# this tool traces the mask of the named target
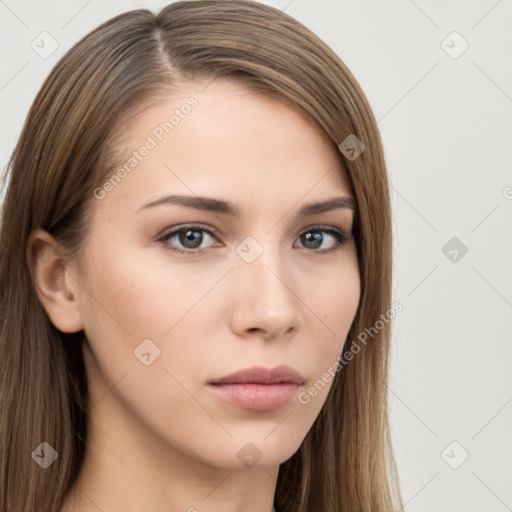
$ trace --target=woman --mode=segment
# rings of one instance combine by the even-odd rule
[[[396,510],[402,506],[388,428],[386,392],[390,335],[388,316],[391,309],[391,221],[385,161],[376,122],[361,88],[339,57],[305,27],[281,11],[252,1],[202,1],[173,3],[156,15],[142,9],[113,17],[82,39],[58,62],[35,99],[9,164],[10,177],[2,217],[0,363],[2,371],[0,434],[0,510],[84,512],[92,510],[323,512]]]

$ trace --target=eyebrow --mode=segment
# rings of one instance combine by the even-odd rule
[[[138,211],[157,206],[162,205],[174,204],[199,210],[236,217],[241,217],[245,212],[241,209],[228,201],[202,196],[166,195],[143,205]],[[344,208],[354,210],[356,209],[356,202],[354,198],[345,196],[337,196],[327,200],[319,202],[304,205],[297,214],[300,218]]]

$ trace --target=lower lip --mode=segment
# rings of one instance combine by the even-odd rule
[[[216,394],[225,400],[235,405],[248,410],[260,412],[273,411],[285,406],[294,399],[300,386],[294,383],[259,384],[251,383],[232,383],[230,384],[211,384],[210,386]]]

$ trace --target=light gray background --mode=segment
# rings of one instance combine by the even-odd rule
[[[384,2],[282,0],[266,2],[296,17],[324,39],[349,66],[368,96],[380,125],[392,184],[395,238],[394,295],[405,307],[396,317],[390,393],[393,433],[407,510],[411,512],[497,512],[512,510],[512,268],[512,151],[512,2],[508,0],[455,1],[395,0]],[[29,107],[42,82],[60,56],[82,36],[103,21],[123,11],[141,7],[158,9],[167,2],[151,1],[137,3],[121,0],[102,2],[98,0],[24,1],[0,0],[1,73],[0,80],[0,163],[4,165],[12,150]],[[49,32],[60,46],[48,59],[42,59],[30,46],[43,30]],[[441,250],[453,236],[469,249],[464,256],[456,246]],[[466,41],[469,47],[459,55]]]

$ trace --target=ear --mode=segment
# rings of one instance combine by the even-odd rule
[[[83,329],[83,323],[78,301],[79,295],[78,282],[65,270],[70,263],[62,258],[60,244],[47,232],[41,229],[37,229],[31,235],[27,243],[27,261],[29,265],[33,283],[38,297],[55,327],[61,331],[67,333],[77,332]]]

